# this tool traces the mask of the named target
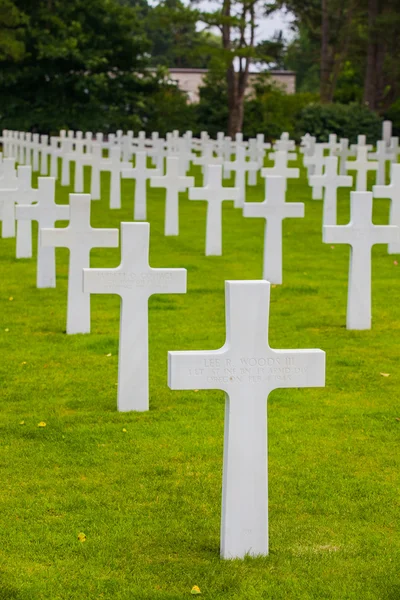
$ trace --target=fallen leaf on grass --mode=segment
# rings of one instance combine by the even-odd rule
[[[395,419],[395,420],[400,421],[400,418],[398,417],[396,418]]]
[[[46,423],[42,421],[38,424],[38,427],[46,427]]]
[[[127,429],[125,428],[122,429],[123,432],[127,432]]]
[[[5,330],[5,332],[9,332],[9,328],[5,328],[4,332]]]
[[[19,425],[24,425],[25,423],[25,421],[20,421]]]
[[[25,361],[24,361],[20,364],[25,365],[28,363]]]
[[[329,247],[332,249],[334,249],[336,247],[332,245],[332,246]]]
[[[398,261],[395,260],[393,264],[396,266],[398,265]]]
[[[81,533],[78,534],[78,540],[82,543],[86,541],[86,539],[87,539],[85,534],[81,532]]]
[[[381,372],[380,375],[384,377],[389,377],[390,375],[389,373],[385,373]]]
[[[113,355],[110,353],[109,353],[105,356],[110,357]]]
[[[9,301],[13,301],[13,297],[11,297],[10,296]]]
[[[191,594],[194,595],[200,595],[201,593],[200,588],[196,585],[192,587]]]

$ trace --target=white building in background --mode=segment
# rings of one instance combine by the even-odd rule
[[[178,88],[187,94],[188,102],[195,103],[199,101],[199,88],[203,85],[203,81],[208,72],[208,69],[194,68],[169,68],[170,77],[176,84]],[[269,71],[272,82],[279,85],[286,93],[291,94],[295,93],[296,83],[296,75],[295,71],[276,70]],[[260,73],[249,73],[249,88],[255,82]]]

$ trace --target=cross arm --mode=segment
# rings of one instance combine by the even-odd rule
[[[92,247],[99,247],[97,248],[106,247],[119,247],[119,230],[115,229],[99,229],[97,230],[93,228],[91,232],[93,236]]]
[[[149,272],[144,275],[144,280],[154,288],[150,295],[164,293],[186,293],[187,289],[187,271],[183,268],[176,268],[172,269],[164,268],[150,268]]]
[[[379,226],[373,225],[373,244],[379,244],[396,243],[400,242],[400,227],[393,225],[387,225]]]
[[[224,348],[213,351],[172,351],[168,352],[168,385],[170,389],[179,390],[208,389],[224,389],[223,381],[219,382],[217,376],[213,376],[213,367],[218,372],[225,353]]]
[[[277,365],[266,369],[266,378],[272,385],[271,389],[282,388],[307,387],[325,387],[325,369],[326,357],[325,352],[319,349],[303,349],[288,350],[274,350]]]
[[[267,218],[266,211],[266,202],[257,202],[259,203],[253,202],[251,203],[245,202],[243,208],[243,217],[252,217]]]
[[[373,196],[376,198],[386,198],[393,199],[394,195],[394,189],[392,185],[374,185],[373,188]]]
[[[126,275],[118,269],[107,269],[83,268],[83,290],[85,293],[110,294],[115,294],[122,295],[122,291],[126,286],[124,276]]]
[[[351,237],[351,229],[349,225],[339,226],[332,226],[328,225],[323,227],[323,243],[342,243],[351,244],[350,235]],[[346,233],[350,234],[348,239],[346,239]]]
[[[36,212],[39,206],[38,204],[28,205],[24,205],[20,204],[22,205],[16,205],[15,208],[15,216],[17,220],[38,220],[36,219],[35,218]]]
[[[157,188],[161,187],[161,188],[165,187],[166,189],[168,186],[168,182],[170,181],[168,177],[164,175],[164,176],[159,175],[155,176],[153,174],[150,178],[150,187]]]

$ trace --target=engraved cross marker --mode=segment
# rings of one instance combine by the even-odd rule
[[[179,172],[180,168],[180,162],[179,157],[167,157],[166,174],[150,177],[150,186],[156,188],[166,188],[165,219],[165,236],[175,236],[179,234],[179,192],[183,192],[189,187],[194,185],[194,177],[188,176],[181,176]]]
[[[50,177],[40,177],[38,180],[38,187],[37,194],[38,202],[31,205],[20,205],[16,206],[16,219],[30,222],[34,220],[38,221],[38,244],[37,267],[37,288],[51,288],[56,287],[55,247],[43,247],[40,242],[41,228],[54,228],[57,220],[69,220],[70,209],[68,205],[59,205],[55,203],[55,179]]]
[[[400,242],[400,229],[395,226],[377,226],[372,223],[372,214],[373,200],[371,192],[351,192],[351,222],[344,226],[323,226],[323,239],[324,243],[347,244],[351,245],[349,280],[348,284],[347,329],[365,330],[371,328],[371,247],[376,244],[386,244],[392,242]]]
[[[155,175],[159,175],[161,173],[157,169],[151,168],[147,168],[147,154],[144,152],[136,152],[135,167],[121,170],[121,177],[127,179],[135,179],[134,211],[134,220],[146,220],[147,216],[147,209],[146,205],[147,197],[147,190],[146,185],[148,179]]]
[[[278,176],[267,176],[265,182],[265,194],[266,198],[263,202],[251,203],[245,203],[243,211],[243,217],[261,217],[265,219],[264,249],[263,268],[263,278],[271,283],[278,284],[282,284],[282,222],[285,218],[294,217],[304,217],[304,203],[285,203],[285,178]]]
[[[375,185],[373,188],[373,194],[375,198],[390,198],[391,202],[390,207],[390,224],[400,228],[400,164],[391,164],[391,181],[389,185]],[[398,242],[389,243],[388,248],[388,254],[400,254],[400,238]]]
[[[246,161],[246,149],[241,145],[237,145],[236,152],[236,157],[234,161],[228,161],[224,163],[224,169],[230,172],[231,170],[235,171],[235,187],[239,189],[239,198],[235,202],[235,207],[240,208],[244,206],[246,195],[246,171],[258,171],[259,165],[257,161]]]
[[[121,306],[119,352],[118,393],[118,411],[147,411],[149,407],[148,358],[148,299],[152,294],[186,293],[186,269],[177,269],[153,268],[149,266],[149,245],[150,227],[148,223],[121,223],[121,265],[113,269],[84,269],[84,293],[94,293],[117,294],[121,296]]]
[[[97,229],[90,226],[90,219],[91,199],[89,194],[70,194],[70,222],[67,228],[47,229],[42,229],[40,233],[41,243],[44,247],[66,247],[70,250],[68,285],[67,320],[67,334],[90,333],[90,295],[83,291],[83,285],[82,281],[83,269],[90,266],[90,250],[95,247],[118,247],[119,233],[117,229]]]
[[[15,237],[15,204],[18,193],[18,181],[16,176],[15,163],[15,158],[8,158],[3,160],[3,176],[0,180],[0,202],[2,226],[2,238],[11,238]]]
[[[287,152],[283,150],[277,150],[274,154],[275,162],[273,167],[269,167],[261,169],[261,175],[265,178],[269,176],[281,176],[284,180],[284,190],[286,191],[288,178],[299,178],[299,168],[291,168],[287,166],[289,158]]]
[[[374,161],[375,162],[368,161],[368,146],[357,146],[357,157],[355,161],[346,161],[346,171],[357,171],[356,186],[356,192],[363,192],[367,190],[367,177],[368,171],[374,170],[377,171],[378,169],[378,162]]]
[[[239,200],[240,194],[239,188],[231,188],[223,187],[222,182],[222,165],[210,165],[208,171],[208,181],[207,185],[201,188],[195,188],[193,187],[189,189],[189,200],[203,200],[207,201],[206,240],[206,245],[205,256],[213,255],[218,256],[222,255],[222,202],[226,200]]]
[[[336,225],[337,221],[337,189],[340,187],[351,187],[353,182],[353,177],[346,175],[340,175],[337,173],[338,163],[338,158],[334,156],[330,156],[325,159],[325,171],[323,175],[313,175],[309,177],[309,182],[312,187],[317,186],[323,187],[325,191],[323,207],[323,225]]]
[[[172,389],[182,390],[203,389],[216,389],[226,391],[221,531],[221,557],[226,558],[243,558],[245,554],[258,555],[268,555],[268,484],[267,461],[267,401],[270,391],[279,388],[317,387],[325,385],[325,353],[320,350],[274,350],[268,344],[268,331],[270,295],[270,283],[265,281],[227,281],[225,285],[226,295],[226,342],[220,350],[208,351],[169,352],[168,386]]]

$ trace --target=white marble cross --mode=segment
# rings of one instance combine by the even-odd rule
[[[340,138],[340,145],[338,151],[337,149],[336,156],[340,159],[339,170],[339,175],[346,175],[347,172],[346,167],[346,163],[349,157],[354,156],[354,152],[349,148],[349,140],[346,138]]]
[[[227,281],[225,285],[226,305],[226,340],[224,346],[218,350],[168,352],[168,384],[171,389],[182,390],[222,390],[226,393],[221,530],[221,556],[227,559],[242,558],[246,555],[267,555],[269,550],[268,535],[267,399],[271,391],[280,388],[321,387],[325,385],[325,352],[316,349],[304,350],[274,350],[269,345],[269,325],[270,283],[265,281]]]
[[[398,226],[400,230],[400,164],[391,164],[391,177],[390,184],[386,186],[376,185],[373,188],[373,194],[375,198],[388,198],[391,200],[390,209],[390,217],[389,221],[390,225]],[[388,246],[388,254],[400,254],[400,238],[398,242],[391,242]]]
[[[48,143],[49,140],[48,135],[40,135],[40,146],[39,150],[40,154],[40,175],[48,175],[48,159],[51,154],[51,148]]]
[[[166,188],[165,219],[165,236],[175,236],[179,234],[179,192],[183,192],[189,187],[194,186],[194,177],[181,176],[179,173],[180,162],[178,157],[167,157],[166,175],[152,176],[150,179],[150,186],[156,188]]]
[[[311,186],[315,185],[323,187],[325,191],[324,195],[323,212],[323,225],[336,225],[337,221],[337,189],[340,187],[351,187],[353,183],[353,177],[346,175],[339,175],[337,171],[338,167],[338,158],[335,156],[331,156],[325,158],[325,170],[323,175],[310,175],[309,182]]]
[[[122,169],[121,174],[122,178],[129,179],[135,179],[134,210],[134,220],[146,220],[147,216],[147,180],[156,175],[160,175],[159,169],[147,168],[147,156],[145,152],[137,152],[136,155],[135,168]]]
[[[282,284],[282,221],[286,218],[298,217],[299,218],[304,217],[304,203],[289,203],[285,202],[285,181],[283,177],[279,176],[268,176],[265,181],[265,195],[266,199],[262,202],[249,203],[245,203],[243,211],[243,217],[260,217],[265,219],[264,247],[263,264],[263,279],[275,284]]]
[[[300,173],[298,168],[291,168],[287,166],[288,158],[287,151],[275,151],[275,162],[274,167],[270,167],[261,169],[261,175],[265,178],[269,176],[281,176],[284,180],[284,189],[286,192],[287,186],[287,178],[299,178]]]
[[[121,296],[121,306],[118,377],[118,411],[147,411],[149,407],[148,344],[148,298],[155,294],[186,293],[186,269],[153,268],[149,266],[149,247],[150,227],[148,223],[121,223],[121,265],[113,269],[84,269],[84,291],[89,294],[94,293],[117,294]]]
[[[389,147],[391,143],[392,129],[392,122],[389,120],[384,120],[382,124],[382,139],[385,143],[386,147]]]
[[[348,291],[347,318],[346,325],[347,329],[363,330],[371,328],[371,247],[376,244],[386,244],[400,241],[400,229],[395,226],[377,226],[372,223],[372,214],[373,198],[371,192],[351,192],[351,220],[349,224],[344,226],[323,226],[323,242],[333,244],[347,244],[351,245]]]
[[[372,160],[376,160],[378,165],[377,169],[376,182],[377,185],[385,185],[386,179],[386,162],[391,160],[392,154],[389,149],[386,145],[385,141],[378,141],[376,151],[368,154],[368,159]]]
[[[377,171],[378,169],[378,162],[374,161],[373,162],[368,160],[368,151],[367,146],[358,146],[357,151],[357,157],[355,161],[346,161],[346,171],[357,171],[356,186],[356,191],[362,192],[367,190],[367,179],[368,171],[374,170]]]
[[[15,167],[15,158],[7,158],[3,160],[3,176],[0,181],[0,204],[1,208],[2,236],[4,238],[11,238],[15,237],[15,204],[18,193],[18,182]]]
[[[228,169],[228,171],[235,171],[235,188],[239,188],[239,196],[235,203],[235,208],[242,208],[244,205],[246,197],[246,172],[255,171],[259,171],[259,163],[256,161],[246,161],[246,149],[242,146],[238,145],[236,149],[236,157],[234,161],[229,161],[224,163],[224,169]]]
[[[17,172],[18,188],[18,192],[15,197],[16,205],[30,205],[37,201],[38,190],[32,188],[31,184],[32,176],[32,166],[18,166]],[[16,258],[32,258],[32,225],[31,221],[23,220],[17,220],[16,237]]]
[[[314,154],[312,156],[308,156],[304,158],[304,165],[307,167],[312,167],[312,176],[321,176],[323,172],[323,168],[325,164],[326,158],[324,154],[324,144],[319,144],[315,144],[314,150]],[[323,197],[323,189],[321,185],[314,185],[312,189],[312,199],[317,200],[321,200]]]
[[[38,243],[37,266],[37,288],[51,288],[56,287],[55,247],[42,247],[40,237],[42,228],[54,228],[57,220],[69,220],[69,205],[59,205],[55,203],[55,179],[50,177],[39,177],[37,195],[38,202],[30,205],[25,205],[21,204],[16,206],[16,217],[18,221],[22,220],[30,222],[34,220],[38,222]]]
[[[240,191],[238,187],[231,188],[222,186],[222,165],[209,165],[208,184],[201,188],[190,187],[189,192],[189,200],[202,200],[207,202],[206,237],[206,241],[205,256],[211,255],[218,256],[222,255],[222,202],[226,200],[233,200],[237,202],[240,197]]]
[[[371,151],[373,147],[372,145],[368,144],[367,143],[367,139],[366,135],[362,134],[361,134],[357,136],[357,143],[350,146],[351,151],[356,155],[357,155],[358,150],[360,147],[364,147],[368,150],[366,151]]]
[[[67,334],[90,333],[90,295],[83,291],[82,277],[83,269],[90,266],[90,252],[92,248],[118,247],[119,233],[117,229],[96,229],[91,227],[90,220],[91,199],[89,194],[70,194],[70,222],[67,228],[42,229],[40,233],[41,243],[44,247],[68,247],[70,252],[69,263],[67,317]]]

